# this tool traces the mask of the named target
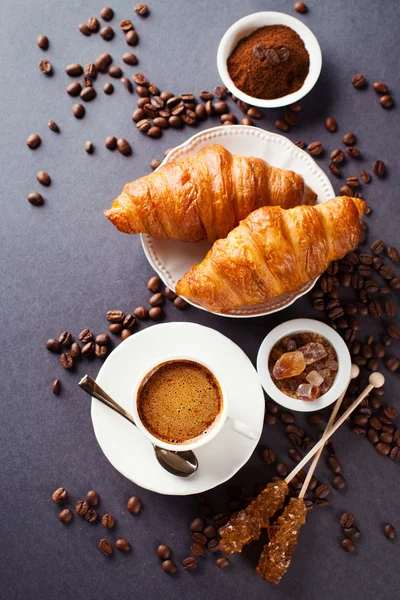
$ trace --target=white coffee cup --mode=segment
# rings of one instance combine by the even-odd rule
[[[193,357],[180,355],[178,356],[167,356],[163,359],[149,364],[145,370],[138,377],[133,389],[133,416],[136,424],[141,433],[155,445],[168,450],[176,451],[193,450],[211,441],[221,430],[224,426],[228,427],[241,435],[250,439],[256,439],[256,435],[249,426],[242,422],[228,417],[228,398],[225,386],[221,377],[218,367],[211,368],[206,362]],[[175,361],[178,360],[184,360],[196,363],[204,367],[209,370],[219,384],[222,398],[222,406],[220,411],[213,422],[207,430],[192,440],[188,440],[180,444],[169,443],[156,437],[150,433],[141,420],[138,410],[138,393],[142,383],[149,374],[157,367],[167,362]]]

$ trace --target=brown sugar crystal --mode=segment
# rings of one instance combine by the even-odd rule
[[[279,98],[291,93],[295,92],[301,88],[309,72],[309,56],[303,41],[297,33],[287,26],[281,25],[273,25],[259,28],[250,35],[241,39],[230,55],[227,61],[228,72],[236,86],[245,93],[251,96],[262,99],[270,99]]]

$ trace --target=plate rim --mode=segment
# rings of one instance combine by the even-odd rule
[[[235,131],[234,135],[245,135],[255,136],[262,139],[265,135],[285,147],[286,145],[290,152],[294,153],[309,166],[325,185],[328,193],[334,199],[335,193],[330,179],[312,157],[284,136],[271,131],[253,126],[235,125],[226,126],[222,125],[206,129],[198,132],[170,151],[158,168],[178,158],[181,153],[202,141],[210,135],[214,138],[224,137]],[[289,300],[283,293],[281,301],[276,304],[274,308],[255,313],[253,312],[258,306],[248,307],[248,312],[240,313],[233,311],[226,313],[211,311],[183,296],[187,303],[208,313],[230,318],[251,318],[267,316],[291,306],[295,301],[310,291],[314,286],[318,278],[305,283],[297,293],[289,294]],[[153,248],[151,235],[145,234],[140,234],[141,244],[145,255],[150,265],[160,277],[167,287],[171,285],[165,279],[166,275],[164,266],[159,264]],[[219,143],[215,141],[209,143]]]
[[[203,489],[190,489],[178,492],[160,491],[151,486],[146,483],[146,487],[135,481],[108,456],[100,440],[99,435],[94,422],[94,415],[98,401],[92,397],[90,416],[95,437],[98,444],[105,457],[116,470],[127,479],[141,488],[161,495],[172,496],[188,496],[206,491],[212,489],[227,482],[241,469],[246,465],[255,451],[260,440],[263,430],[263,417],[260,421],[258,434],[252,442],[252,449],[250,453],[246,452],[245,458],[240,460],[234,468],[230,470],[227,476],[216,483]],[[97,382],[105,368],[109,357],[114,353],[120,353],[125,343],[125,348],[132,343],[132,338],[136,339],[144,334],[150,329],[159,328],[166,329],[176,327],[184,329],[186,326],[209,330],[216,334],[225,341],[229,342],[235,349],[240,351],[240,356],[246,360],[252,368],[254,372],[254,383],[258,382],[260,397],[265,405],[265,396],[263,388],[258,376],[257,370],[253,363],[241,347],[228,337],[215,328],[204,325],[191,321],[172,321],[174,322],[160,323],[144,329],[131,336],[119,344],[107,357],[101,366],[96,376],[95,381]]]

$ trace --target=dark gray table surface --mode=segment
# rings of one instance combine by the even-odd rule
[[[193,598],[216,596],[226,598],[374,598],[393,597],[398,581],[399,541],[389,542],[382,534],[383,525],[391,521],[399,530],[399,465],[378,455],[370,444],[343,427],[334,438],[349,486],[344,493],[331,492],[332,506],[310,512],[289,572],[278,589],[270,587],[254,574],[260,544],[233,558],[231,567],[220,572],[210,554],[194,573],[180,571],[173,579],[162,572],[154,551],[160,541],[170,544],[178,564],[187,555],[190,542],[188,524],[197,513],[197,499],[165,497],[142,490],[120,475],[105,458],[96,442],[90,418],[90,403],[76,385],[84,371],[96,376],[100,361],[87,361],[72,373],[62,371],[57,357],[46,352],[44,341],[66,329],[76,334],[86,326],[98,333],[106,329],[105,313],[110,307],[129,311],[147,299],[146,281],[152,273],[137,238],[120,235],[101,214],[125,183],[149,172],[149,161],[193,134],[193,130],[169,131],[159,140],[151,140],[137,133],[130,117],[135,101],[116,80],[114,96],[108,97],[102,91],[104,75],[95,84],[99,95],[80,122],[70,114],[74,100],[64,93],[69,80],[63,66],[76,60],[84,65],[108,50],[118,64],[126,46],[118,22],[132,17],[140,37],[138,68],[123,66],[128,76],[139,69],[163,89],[197,93],[217,85],[216,52],[221,35],[237,19],[258,10],[280,10],[296,16],[290,0],[196,2],[151,0],[149,18],[141,19],[133,13],[134,1],[114,2],[116,38],[107,44],[98,34],[86,39],[78,30],[78,24],[99,13],[102,4],[94,0],[62,2],[58,0],[3,0],[1,24],[1,117],[2,211],[0,224],[1,280],[1,402],[0,535],[2,552],[0,582],[0,596],[5,599],[38,598]],[[398,109],[383,111],[371,86],[363,91],[352,89],[350,78],[361,71],[369,81],[384,80],[400,103],[398,40],[400,9],[398,1],[333,2],[310,0],[310,12],[301,18],[317,35],[323,52],[323,70],[317,86],[304,101],[304,109],[289,139],[319,140],[330,150],[340,145],[342,133],[354,129],[364,156],[360,163],[348,160],[343,173],[353,175],[379,157],[388,164],[386,180],[374,180],[364,195],[372,207],[369,240],[381,237],[393,244],[399,243],[398,171],[399,126]],[[104,558],[95,547],[106,531],[76,518],[69,526],[60,525],[50,493],[59,486],[66,486],[74,502],[93,487],[101,494],[100,512],[114,512],[118,524],[109,537],[126,536],[133,544],[132,554]],[[276,323],[298,316],[317,316],[306,297],[282,313],[255,320],[233,320],[216,317],[191,308],[181,313],[168,306],[166,320],[192,321],[214,327],[239,344],[254,363],[261,340]],[[341,530],[337,519],[344,510],[353,511],[362,533],[355,554],[347,555],[340,548]],[[274,471],[263,464],[258,450],[236,479],[250,495],[255,482],[269,480]],[[261,446],[272,446],[285,461],[288,447],[281,424],[264,429]],[[111,134],[127,137],[134,149],[129,159],[104,149],[104,138]],[[145,504],[141,515],[135,519],[124,509],[128,496],[138,493]],[[397,375],[388,375],[386,401],[399,407]],[[32,190],[42,191],[46,201],[42,208],[31,207],[25,197]],[[215,510],[224,510],[225,485],[209,494]],[[41,58],[49,58],[54,66],[54,77],[46,78],[36,67]],[[53,177],[51,187],[41,189],[34,176],[43,168]],[[323,119],[330,114],[336,117],[340,129],[333,135],[324,130]],[[32,131],[41,134],[42,146],[34,152],[24,142]],[[268,111],[259,124],[274,131],[273,122],[282,111]],[[34,42],[40,32],[49,35],[50,49],[43,53]],[[49,387],[56,376],[62,378],[62,395],[54,397]],[[62,132],[57,136],[47,128],[47,119],[57,120]],[[363,320],[362,336],[379,328],[367,318]],[[93,156],[87,155],[82,147],[88,138],[97,146]],[[317,470],[321,480],[331,480],[324,463]],[[216,119],[200,125],[205,128],[219,123]],[[327,155],[319,161],[327,171]]]

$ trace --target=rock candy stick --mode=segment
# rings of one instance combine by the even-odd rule
[[[255,572],[261,575],[263,579],[273,584],[278,584],[289,567],[297,542],[301,527],[304,525],[306,518],[306,507],[303,499],[297,498],[291,498],[282,515],[277,519],[276,524],[270,527],[269,532],[269,543],[265,545]]]
[[[284,505],[285,498],[288,493],[288,484],[284,481],[279,481],[275,482],[271,482],[257,497],[253,502],[243,510],[235,513],[227,524],[221,528],[219,532],[222,538],[218,548],[228,554],[242,551],[243,546],[260,537],[262,528],[268,527],[270,518]]]

